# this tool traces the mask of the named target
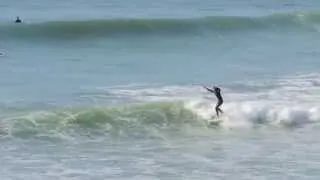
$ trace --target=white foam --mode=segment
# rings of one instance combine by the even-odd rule
[[[291,106],[290,104],[284,105],[277,105],[263,104],[256,102],[234,102],[226,104],[223,108],[225,112],[221,118],[223,121],[222,125],[225,127],[253,127],[263,125],[273,126],[280,127],[302,126],[308,124],[315,123],[320,121],[320,108],[313,106]],[[205,119],[210,119],[214,114],[214,110],[210,104],[206,102],[190,102],[186,103],[186,107],[194,112],[201,117]]]
[[[226,112],[223,116],[224,121],[223,126],[228,127],[236,126],[251,127],[260,125],[281,126],[300,126],[320,121],[320,109],[319,105],[320,93],[320,74],[303,74],[260,82],[245,82],[239,83],[239,88],[235,85],[222,87],[222,94],[225,100],[222,109]],[[214,114],[214,106],[216,102],[214,95],[210,94],[200,86],[189,85],[189,86],[162,86],[144,88],[143,86],[120,89],[117,88],[109,89],[108,93],[119,96],[126,96],[138,101],[184,101],[186,108],[191,110],[204,119],[210,119]],[[248,90],[242,87],[247,87]]]

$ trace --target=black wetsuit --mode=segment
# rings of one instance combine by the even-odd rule
[[[17,18],[15,22],[16,23],[22,23],[21,19],[18,17]]]
[[[219,112],[222,113],[224,112],[220,109],[220,107],[223,103],[223,99],[221,95],[220,88],[215,88],[214,91],[215,89],[214,93],[216,96],[218,100],[217,104],[215,108],[217,115],[218,116],[219,116]]]
[[[221,95],[220,88],[216,87],[215,86],[214,90],[212,89],[208,89],[210,88],[205,87],[208,91],[215,94],[218,100],[217,105],[216,103],[215,110],[217,115],[219,118],[219,113],[223,113],[223,112],[220,108],[220,107],[223,103],[223,99]]]

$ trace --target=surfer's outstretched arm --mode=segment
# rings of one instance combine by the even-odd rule
[[[205,86],[203,86],[206,90],[212,93],[214,93],[216,92],[212,89],[208,88]]]

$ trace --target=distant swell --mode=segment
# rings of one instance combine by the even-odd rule
[[[69,38],[98,37],[108,37],[128,35],[138,35],[142,36],[151,35],[172,35],[195,34],[200,34],[206,32],[218,32],[222,33],[227,32],[233,32],[253,30],[258,30],[272,28],[300,28],[315,29],[314,25],[320,22],[320,13],[316,12],[295,12],[297,13],[279,14],[275,14],[267,16],[257,17],[216,16],[211,17],[184,19],[119,19],[101,20],[63,21],[23,24],[15,25],[17,24],[6,24],[0,25],[0,37],[19,38],[62,38],[60,39]]]

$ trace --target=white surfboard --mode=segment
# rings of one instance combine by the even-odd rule
[[[213,126],[218,126],[223,122],[221,116],[220,117],[216,117],[214,114],[208,122],[208,125]]]

